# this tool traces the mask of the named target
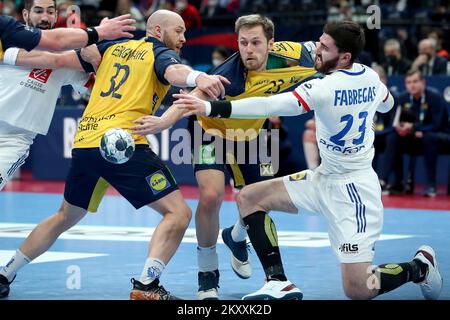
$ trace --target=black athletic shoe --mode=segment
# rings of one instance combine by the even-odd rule
[[[197,295],[198,300],[218,300],[219,277],[220,275],[218,270],[206,272],[198,272],[198,281],[199,287]]]
[[[159,285],[159,279],[156,279],[149,284],[146,285],[137,280],[133,278],[130,282],[133,284],[133,288],[130,294],[130,300],[182,300],[169,293],[162,285]]]
[[[14,281],[15,275],[12,281],[8,282],[8,280],[5,276],[1,275],[0,276],[0,298],[3,298],[8,296],[10,291],[10,284]]]

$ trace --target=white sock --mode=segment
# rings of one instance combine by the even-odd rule
[[[146,261],[142,272],[139,281],[144,284],[148,284],[152,282],[154,280],[160,277],[165,267],[165,263],[162,261],[156,258],[149,257]]]
[[[26,256],[18,249],[15,254],[11,259],[6,265],[0,268],[0,274],[4,276],[8,279],[9,282],[12,281],[18,270],[28,264],[31,260]]]
[[[233,241],[238,242],[240,242],[246,240],[247,233],[246,228],[241,222],[239,219],[235,224],[231,232],[231,234]]]
[[[216,247],[215,245],[211,247],[197,247],[197,256],[199,271],[202,272],[206,272],[211,271],[218,270],[218,255],[216,251]]]
[[[320,160],[317,144],[310,142],[303,142],[303,144],[304,154],[308,169],[312,170],[316,168],[319,164],[319,158]]]

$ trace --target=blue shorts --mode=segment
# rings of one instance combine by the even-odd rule
[[[156,201],[178,189],[177,184],[169,169],[155,153],[150,149],[148,145],[136,145],[136,150],[130,160],[123,164],[114,164],[106,161],[101,155],[98,148],[76,148],[72,150],[72,159],[69,172],[66,181],[64,195],[66,201],[71,204],[85,209],[91,212],[96,212],[101,201],[109,185],[113,186],[117,191],[137,209]]]

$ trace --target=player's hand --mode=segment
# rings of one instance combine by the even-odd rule
[[[137,125],[133,127],[129,128],[132,130],[132,134],[135,134],[144,136],[150,134],[156,134],[168,128],[167,124],[164,121],[161,117],[155,116],[144,116],[134,121]]]
[[[183,110],[185,112],[183,116],[197,115],[202,116],[206,115],[205,110],[206,109],[205,105],[207,101],[202,100],[192,95],[180,93],[181,94],[174,94],[173,97],[178,100],[174,100],[173,106]]]
[[[100,26],[95,27],[96,31],[97,31],[99,36],[99,40],[112,40],[124,37],[129,38],[133,38],[133,34],[128,31],[133,31],[136,29],[133,25],[136,21],[132,19],[130,14],[126,14],[111,19],[105,18],[101,21]]]
[[[222,98],[225,96],[225,91],[224,84],[229,85],[230,83],[228,79],[222,76],[218,75],[210,75],[203,73],[197,77],[196,82],[197,87],[207,95],[208,95],[210,99],[217,100],[218,96]]]
[[[96,72],[102,59],[102,57],[96,45],[94,44],[87,47],[81,49],[80,54],[83,60],[89,63],[93,66],[93,67]]]
[[[413,65],[416,69],[417,68],[423,65],[428,63],[428,59],[427,55],[423,54],[420,54],[415,60],[413,63]]]

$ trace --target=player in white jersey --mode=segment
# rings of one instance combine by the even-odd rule
[[[0,123],[0,191],[19,167],[24,163],[34,139],[37,134],[45,135],[48,131],[58,97],[62,86],[71,84],[80,94],[86,92],[89,86],[93,84],[93,78],[88,74],[84,72],[65,69],[33,69],[0,64]],[[28,26],[40,29],[51,29],[56,22],[57,14],[54,0],[35,0],[25,8],[23,14]],[[16,48],[9,48],[7,52]],[[79,70],[83,70],[80,63]]]
[[[315,110],[317,137],[322,163],[315,171],[308,170],[278,179],[269,180],[247,186],[236,196],[241,216],[248,229],[248,235],[263,266],[267,278],[266,283],[259,291],[246,295],[242,299],[302,299],[303,293],[285,277],[281,259],[275,226],[267,213],[271,210],[296,213],[302,209],[323,214],[327,220],[331,245],[341,263],[343,285],[346,295],[353,299],[370,299],[378,295],[392,290],[410,281],[420,283],[422,292],[427,299],[438,299],[442,286],[442,278],[438,270],[434,250],[428,246],[421,246],[411,262],[372,266],[375,242],[381,233],[383,218],[383,208],[381,200],[381,191],[377,176],[372,167],[374,133],[372,127],[375,111],[386,112],[392,108],[394,101],[388,90],[371,68],[353,62],[364,46],[364,33],[358,24],[351,22],[339,22],[326,25],[316,53],[315,68],[324,74],[324,78],[312,80],[301,85],[293,92],[280,94],[276,96],[244,99],[231,102],[206,102],[188,95],[173,95],[180,100],[174,102],[181,108],[196,114],[223,117],[247,118],[297,115]]]

